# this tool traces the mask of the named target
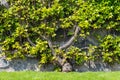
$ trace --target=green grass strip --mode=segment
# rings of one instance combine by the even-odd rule
[[[120,80],[120,72],[84,72],[80,73],[76,72],[65,73],[59,72],[40,72],[26,71],[26,72],[24,71],[22,72],[0,72],[0,80]]]

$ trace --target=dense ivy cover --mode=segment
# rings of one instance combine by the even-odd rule
[[[0,6],[0,45],[2,48],[2,53],[6,55],[8,59],[17,58],[23,58],[27,56],[34,56],[39,58],[41,63],[45,63],[52,62],[57,59],[56,58],[58,54],[62,59],[68,60],[66,59],[75,60],[78,64],[86,60],[96,60],[96,56],[101,56],[103,59],[103,61],[110,62],[114,61],[119,61],[120,53],[119,46],[120,48],[120,39],[118,34],[120,30],[120,1],[118,0],[8,0],[9,5],[8,9],[3,6]],[[64,49],[60,49],[60,44],[51,44],[58,39],[62,39],[65,37],[70,36],[75,38],[73,39],[77,39],[75,31],[75,26],[79,27],[80,33],[79,31],[78,37],[85,37],[91,34],[90,32],[92,31],[99,30],[104,30],[108,31],[108,35],[107,35],[103,37],[98,37],[99,35],[95,36],[100,40],[100,45],[94,46],[92,46],[88,49],[89,57],[86,52],[82,51],[83,50],[74,46],[65,47]],[[60,29],[64,30],[62,31],[67,31],[66,36],[62,34],[62,36],[58,35],[64,32],[59,32],[59,34],[55,33]],[[114,32],[118,32],[117,34],[111,33],[111,31]]]

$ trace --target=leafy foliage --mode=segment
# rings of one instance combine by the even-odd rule
[[[103,59],[105,62],[114,63],[115,62],[119,62],[120,58],[120,49],[119,51],[120,45],[120,37],[114,37],[110,35],[106,36],[103,40],[102,44],[99,46],[101,46],[102,56],[103,54]]]
[[[74,25],[75,25],[79,26],[80,30],[80,37],[85,37],[90,34],[92,34],[90,32],[95,30],[102,29],[110,31],[112,30],[116,31],[120,31],[120,1],[118,0],[8,0],[10,7],[9,9],[3,8],[5,7],[0,7],[0,45],[2,46],[3,54],[4,54],[9,58],[23,58],[27,55],[30,55],[41,58],[40,62],[42,63],[46,63],[52,60],[54,60],[53,58],[52,51],[48,45],[48,41],[44,38],[46,37],[52,40],[58,36],[56,33],[57,29],[68,30],[67,34],[71,35],[75,33],[70,31],[72,30],[70,29],[74,29]],[[105,61],[111,62],[115,60],[118,61],[119,55],[120,54],[119,47],[119,37],[116,37],[108,35],[108,36],[104,38],[103,43],[101,43],[99,52],[103,51],[102,52],[104,62]],[[68,52],[64,51],[61,51],[65,53],[61,56],[70,59],[74,59],[77,63],[81,63],[82,61],[87,60],[94,59],[93,53],[95,53],[95,51],[91,47],[88,51],[88,53],[84,52],[79,48],[74,47],[70,47]],[[56,46],[55,44],[54,47],[56,49],[58,49],[59,44]],[[86,55],[89,54],[89,57]]]

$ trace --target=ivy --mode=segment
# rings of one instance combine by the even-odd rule
[[[79,27],[80,29],[79,35],[81,35],[77,37],[82,37],[86,38],[89,35],[91,35],[91,32],[97,30],[115,31],[119,32],[120,30],[120,1],[118,0],[61,0],[11,0],[7,0],[10,6],[7,10],[4,6],[0,6],[0,46],[2,46],[2,50],[5,55],[9,58],[24,57],[27,55],[31,55],[40,58],[40,62],[43,63],[47,63],[51,60],[55,60],[51,58],[55,57],[56,56],[52,54],[53,50],[59,50],[59,44],[56,45],[54,39],[59,41],[59,34],[55,33],[60,29],[68,31],[61,35],[65,37],[65,41],[74,34],[75,26]],[[73,45],[71,45],[75,47],[68,47],[67,49],[61,50],[61,57],[65,58],[66,59],[74,59],[78,64],[88,60],[92,60],[96,57],[97,53],[101,53],[104,62],[110,62],[119,61],[120,53],[119,48],[120,46],[119,41],[120,43],[119,35],[113,35],[115,34],[109,35],[112,33],[107,33],[110,34],[105,36],[103,40],[99,44],[97,49],[94,45],[88,49],[88,52],[82,51],[82,49]],[[53,45],[51,47],[49,41],[53,41]],[[93,56],[93,52],[94,54],[96,56]],[[58,33],[62,33],[64,32],[60,32]],[[93,50],[93,46],[95,50]],[[55,53],[58,54],[59,52]],[[97,37],[99,36],[98,34]]]
[[[120,52],[119,47],[120,49],[120,37],[114,37],[111,35],[109,35],[105,37],[100,45],[103,57],[103,61],[111,63],[118,62],[119,62]]]

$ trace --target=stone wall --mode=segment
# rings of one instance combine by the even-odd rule
[[[6,60],[4,59],[0,59],[0,71],[9,71],[7,72],[12,71],[24,71],[28,70],[37,71],[53,71],[54,67],[52,64],[46,65],[40,67],[39,62],[39,60],[32,58],[29,58],[25,59],[15,59],[11,61],[6,62]]]
[[[7,62],[3,59],[0,59],[0,71],[7,71],[9,72],[12,71],[10,72],[15,71],[24,71],[28,70],[37,71],[54,71],[55,67],[54,65],[50,64],[49,64],[39,67],[39,60],[32,58],[28,58],[23,60],[22,59],[18,59]],[[108,64],[97,61],[97,62],[90,61],[88,62],[83,63],[85,64],[79,65],[73,65],[74,72],[75,71],[79,72],[92,71],[120,71],[120,64],[108,65]]]

